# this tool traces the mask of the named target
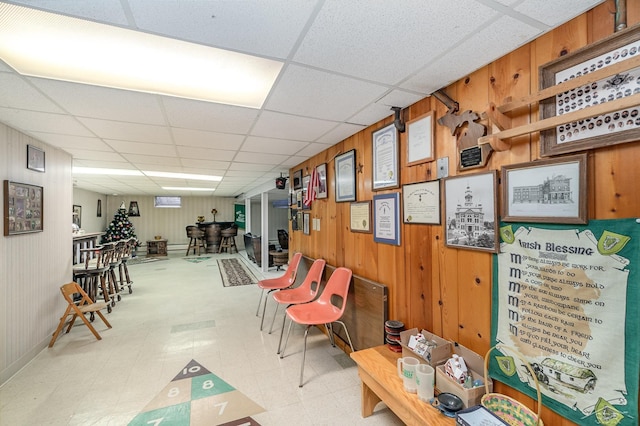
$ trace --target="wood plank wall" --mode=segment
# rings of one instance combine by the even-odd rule
[[[327,163],[329,198],[313,202],[311,217],[320,219],[321,229],[308,235],[291,231],[290,251],[300,251],[313,258],[324,257],[329,264],[349,267],[356,274],[389,286],[389,317],[403,321],[409,327],[425,328],[447,339],[457,341],[484,356],[490,345],[492,255],[468,250],[447,249],[444,244],[443,226],[401,225],[401,247],[374,243],[372,234],[353,233],[349,231],[349,203],[335,203],[334,156],[352,149],[356,149],[356,163],[363,168],[357,174],[357,201],[371,200],[374,194],[371,188],[372,164],[371,133],[393,121],[390,116],[291,169],[290,173],[302,167],[307,175],[316,164]],[[445,88],[446,93],[460,103],[460,110],[483,111],[489,102],[502,103],[505,98],[523,96],[538,90],[538,67],[549,61],[588,45],[613,33],[615,2],[610,0]],[[589,151],[589,218],[594,219],[635,217],[640,214],[640,203],[635,190],[640,177],[640,141]],[[539,134],[525,135],[508,151],[494,153],[485,170],[499,170],[503,165],[527,162],[539,158]],[[406,132],[400,138],[401,183],[406,184],[434,179],[436,174],[435,162],[406,168]],[[449,156],[450,175],[457,175],[455,141],[448,128],[435,124],[435,153],[438,158]],[[437,119],[446,113],[446,107],[431,96],[409,107],[406,118],[410,120],[434,109]],[[632,26],[640,22],[640,0],[628,0],[627,25]],[[496,391],[512,396],[533,408],[531,399],[498,382]],[[549,410],[543,409],[544,424],[563,425],[574,424]],[[537,106],[515,118],[514,126],[538,120]]]

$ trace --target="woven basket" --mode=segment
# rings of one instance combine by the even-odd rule
[[[503,345],[497,345],[489,349],[485,357],[484,368],[484,377],[486,394],[481,398],[481,405],[490,411],[511,426],[543,426],[543,422],[541,418],[541,394],[537,377],[527,360],[523,360],[514,350],[513,352],[528,369],[535,383],[537,392],[537,413],[513,398],[502,394],[489,392],[488,384],[488,367],[491,351],[500,347],[507,347]]]

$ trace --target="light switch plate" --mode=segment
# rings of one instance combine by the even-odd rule
[[[437,178],[439,179],[448,177],[449,169],[448,157],[445,157],[437,159]]]

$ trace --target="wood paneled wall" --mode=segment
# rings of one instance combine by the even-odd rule
[[[357,200],[371,200],[374,194],[371,189],[372,164],[371,133],[393,121],[391,116],[335,145],[291,170],[308,169],[322,163],[328,163],[329,198],[313,202],[311,217],[320,219],[321,229],[305,236],[300,232],[292,232],[291,251],[300,251],[313,258],[322,257],[330,264],[349,267],[356,274],[389,286],[389,318],[403,321],[408,327],[424,328],[450,340],[457,341],[484,356],[490,345],[492,255],[482,252],[445,248],[443,226],[417,225],[401,225],[401,247],[375,243],[372,234],[352,233],[349,229],[349,203],[334,202],[335,187],[334,156],[352,149],[356,149],[356,163],[363,166],[357,174]],[[500,105],[506,97],[522,96],[538,91],[538,67],[549,61],[576,50],[613,33],[615,2],[610,0],[445,88],[446,93],[460,103],[460,110],[484,111],[490,101]],[[640,141],[589,151],[589,218],[595,219],[634,217],[640,213],[640,200],[634,191],[640,176]],[[503,165],[527,162],[539,158],[539,137],[537,133],[520,137],[509,151],[495,152],[486,168],[462,173],[456,171],[456,142],[449,129],[435,124],[435,153],[437,158],[448,157],[450,176],[487,170],[499,170]],[[401,183],[406,184],[435,179],[436,174],[435,163],[406,167],[406,132],[400,138]],[[409,107],[406,118],[410,120],[432,110],[439,119],[448,109],[431,96]],[[628,0],[627,22],[630,27],[640,22],[640,0]],[[522,114],[515,116],[514,126],[538,120],[538,108],[534,105]],[[567,425],[574,424],[547,409],[543,409],[544,424]],[[496,391],[510,395],[533,407],[533,400],[498,382]]]

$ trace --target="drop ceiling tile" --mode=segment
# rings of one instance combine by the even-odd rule
[[[366,126],[368,126],[376,122],[385,118],[393,115],[393,111],[390,110],[388,106],[381,104],[371,104],[366,107],[361,111],[349,118],[348,122],[355,124]]]
[[[603,2],[603,0],[564,0],[561,2],[550,2],[543,0],[525,0],[513,8],[518,12],[524,14],[551,27],[553,27],[570,20]]]
[[[388,89],[384,86],[301,66],[289,65],[286,69],[265,104],[265,109],[328,120],[343,121],[366,105],[384,94]]]
[[[272,165],[276,165],[283,161],[290,156],[286,155],[272,154],[263,153],[239,152],[236,156],[234,160],[235,162],[250,163],[256,163]]]
[[[172,36],[177,38],[232,50],[272,57],[287,58],[314,9],[316,1],[309,1],[272,0],[267,2],[256,0],[235,1],[229,2],[222,1],[210,2],[199,1],[179,2],[159,2],[155,0],[138,0],[129,2],[136,23],[139,28],[163,35],[170,27]]]
[[[244,135],[197,130],[180,128],[172,128],[171,131],[176,145],[204,148],[217,149],[234,150],[239,149],[245,139]]]
[[[127,141],[111,140],[104,141],[116,151],[125,154],[145,154],[153,153],[153,155],[160,156],[173,157],[177,156],[177,151],[175,146],[171,145],[147,143],[142,143]]]
[[[180,157],[187,159],[209,160],[224,161],[229,161],[233,160],[235,155],[236,155],[236,151],[221,150],[215,149],[198,148],[192,147],[178,146],[177,149]]]
[[[103,139],[108,139],[126,141],[144,142],[158,144],[173,144],[170,133],[167,127],[146,124],[98,119],[90,118],[79,118],[78,120],[99,137]]]
[[[162,125],[166,124],[157,96],[145,93],[61,81],[39,78],[30,78],[34,85],[57,102],[63,108],[70,113],[82,117],[90,117],[125,122],[135,122],[148,124]]]
[[[392,90],[376,101],[376,103],[386,106],[390,109],[392,107],[398,107],[405,108],[419,101],[425,97],[427,93],[423,94],[419,94],[411,93],[400,90]]]
[[[250,135],[274,138],[304,141],[312,141],[336,126],[336,122],[325,121],[268,111],[264,111],[259,118],[252,130]]]
[[[234,162],[229,166],[229,171],[247,171],[245,170],[254,171],[269,171],[273,168],[272,164],[253,163],[247,162],[248,163],[242,162]]]
[[[289,155],[298,151],[308,145],[308,142],[295,141],[260,137],[250,135],[242,146],[242,151],[253,152],[260,152]]]
[[[63,110],[31,85],[22,77],[16,74],[4,73],[3,71],[0,75],[0,107],[8,107],[29,110],[52,113],[63,113]]]
[[[122,26],[127,25],[128,22],[120,0],[102,0],[99,2],[92,2],[72,0],[18,0],[11,2],[24,6],[36,8],[54,13],[58,13],[81,18],[85,18],[96,21],[118,24]]]
[[[241,182],[252,181],[254,178],[259,177],[264,175],[264,171],[240,170],[230,170],[225,173],[224,180],[225,182],[229,181],[230,182]]]
[[[73,157],[75,166],[75,159],[82,160],[98,160],[106,162],[124,162],[123,156],[115,152],[93,151],[88,150],[84,149],[66,148],[65,151],[69,152]]]
[[[123,159],[119,161],[104,161],[91,159],[79,158],[74,157],[72,161],[74,167],[90,167],[95,168],[118,169],[124,169],[129,170],[135,169],[129,162]],[[85,176],[83,175],[76,175],[79,176]],[[74,179],[76,176],[74,174]]]
[[[477,33],[476,35],[457,47],[451,54],[438,59],[413,77],[401,85],[407,89],[431,93],[465,76],[492,61],[498,59],[505,50],[511,51],[524,44],[538,34],[539,30],[509,16],[503,16]],[[434,87],[432,82],[445,81],[444,86]]]
[[[356,1],[328,0],[324,4],[294,57],[294,61],[382,83],[394,84],[430,61],[432,57],[447,51],[457,41],[474,32],[479,24],[496,15],[496,11],[473,0],[432,0],[427,4],[422,0],[408,0],[399,5],[391,5],[387,0],[362,0]],[[402,14],[391,9],[401,8]]]
[[[366,126],[362,125],[347,123],[343,123],[322,136],[316,140],[316,142],[325,144],[329,145],[333,145],[353,135],[366,128]]]
[[[279,165],[282,166],[286,166],[287,168],[291,168],[300,164],[305,161],[309,159],[309,157],[303,156],[291,156],[290,158],[284,161]]]
[[[94,135],[90,132],[73,117],[68,115],[56,114],[22,110],[10,108],[0,107],[0,121],[16,129],[26,132],[32,131],[39,132],[63,134],[92,137]]]
[[[162,100],[170,125],[177,128],[188,128],[198,130],[217,131],[217,132],[241,134],[248,132],[258,115],[259,111],[255,109],[225,105],[209,102],[190,100],[168,97],[163,97]]]
[[[296,152],[296,157],[310,158],[323,151],[329,148],[327,145],[318,143],[312,143],[300,151]]]
[[[168,166],[180,166],[180,162],[179,158],[175,157],[162,157],[149,155],[129,154],[122,154],[123,157],[134,164],[139,168],[145,170],[150,170],[149,166],[165,165]],[[156,168],[152,170],[158,171]]]
[[[95,137],[88,137],[45,133],[39,132],[30,132],[32,136],[39,140],[48,144],[62,148],[86,149],[88,148],[93,151],[100,151],[113,152],[112,148],[101,140]]]

